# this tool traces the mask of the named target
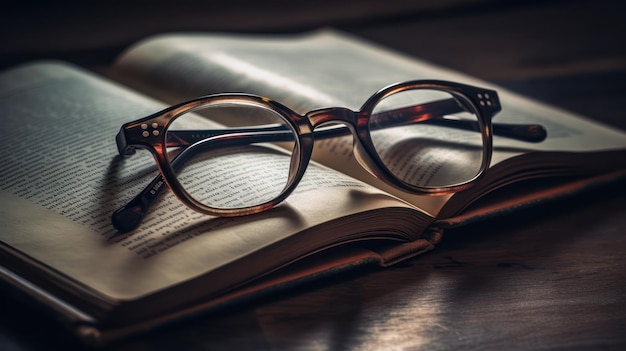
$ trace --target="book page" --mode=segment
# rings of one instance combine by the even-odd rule
[[[333,106],[345,107],[356,110],[375,92],[391,83],[419,79],[433,79],[455,81],[498,90],[503,110],[495,116],[494,123],[539,123],[548,130],[548,139],[542,143],[532,144],[495,136],[492,166],[516,156],[537,151],[591,151],[626,148],[625,134],[589,121],[566,112],[531,101],[488,83],[387,49],[333,30],[324,30],[307,34],[289,36],[185,34],[161,36],[149,39],[129,50],[117,63],[112,72],[116,78],[134,85],[170,102],[181,101],[196,96],[220,92],[248,92],[272,98],[301,113],[317,108]],[[386,185],[362,169],[353,158],[351,136],[338,139],[317,141],[314,160],[374,185],[406,200],[434,216],[439,212],[450,196],[427,197],[410,195]]]
[[[156,165],[148,151],[140,151],[130,159],[118,155],[114,137],[122,124],[161,110],[163,104],[70,66],[57,63],[41,63],[19,68],[0,74],[0,114],[3,126],[0,132],[0,142],[4,155],[0,170],[0,213],[4,228],[0,233],[0,254],[14,252],[27,257],[32,264],[75,287],[73,293],[84,295],[86,291],[110,301],[133,299],[205,274],[293,236],[301,231],[344,216],[383,207],[410,209],[407,205],[359,181],[317,165],[312,165],[297,191],[275,209],[257,215],[240,218],[217,218],[197,213],[189,209],[167,191],[148,214],[138,229],[120,236],[111,225],[111,213],[131,198],[156,175]],[[231,279],[245,279],[321,247],[334,245],[342,241],[341,235],[348,235],[347,241],[358,240],[359,228],[356,224],[353,232],[323,232],[313,236],[295,238],[290,251],[271,254],[264,261],[252,263],[250,272]],[[395,231],[388,222],[373,234],[380,237],[389,234],[392,240],[410,240],[410,235],[419,235],[420,219]]]

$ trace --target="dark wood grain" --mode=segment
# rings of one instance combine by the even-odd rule
[[[109,347],[113,350],[293,350],[391,349],[404,350],[521,350],[536,349],[549,350],[626,349],[626,184],[622,182],[513,214],[448,232],[434,251],[390,268],[355,271],[190,321]],[[343,28],[399,50],[499,83],[520,92],[590,116],[626,130],[624,100],[625,42],[626,25],[619,1],[554,1],[504,6],[467,6],[454,10],[437,9],[408,15],[398,12],[394,22],[387,12],[377,21],[351,21]],[[12,298],[0,294],[0,349],[16,351],[61,349],[78,350],[83,348],[48,317]]]

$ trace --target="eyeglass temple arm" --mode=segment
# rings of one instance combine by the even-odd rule
[[[400,125],[416,123],[422,123],[470,131],[480,132],[480,127],[477,121],[457,119],[444,118],[445,116],[460,112],[466,111],[458,101],[454,99],[446,99],[420,105],[407,107],[399,109],[381,112],[374,115],[379,121],[380,128],[390,127]],[[545,128],[538,124],[520,124],[492,123],[492,131],[494,135],[505,137],[521,141],[535,143],[544,141],[547,136],[547,132]]]
[[[153,181],[131,200],[127,203],[113,212],[111,219],[114,227],[120,233],[126,233],[138,227],[147,212],[151,206],[158,197],[162,191],[162,188],[167,187],[160,172],[159,175],[153,179]]]
[[[189,146],[172,160],[172,166],[175,172],[189,159],[215,142],[220,141],[220,147],[228,146],[249,145],[255,143],[288,141],[292,139],[292,132],[281,125],[269,125],[250,128],[232,128],[217,130],[169,131],[166,143],[168,147]],[[380,128],[413,123],[425,123],[472,131],[480,131],[478,124],[472,121],[447,119],[442,118],[447,114],[460,112],[464,109],[453,99],[449,99],[416,106],[382,112],[373,116],[383,122]],[[150,207],[165,187],[165,181],[160,173],[141,192],[125,205],[114,212],[112,216],[112,223],[117,230],[122,233],[132,230],[138,226]],[[546,130],[540,125],[497,124],[493,123],[493,134],[530,142],[540,142],[546,138]],[[318,139],[342,136],[350,133],[346,126],[338,125],[315,130],[315,138]]]

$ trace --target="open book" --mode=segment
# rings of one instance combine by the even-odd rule
[[[103,342],[151,328],[198,312],[211,310],[352,267],[369,264],[387,266],[434,248],[443,230],[623,177],[626,172],[626,134],[567,112],[529,100],[473,78],[395,53],[332,30],[292,36],[164,35],[143,41],[119,57],[107,79],[62,62],[35,62],[0,73],[0,114],[3,125],[0,141],[5,152],[0,167],[0,215],[4,228],[0,233],[0,276],[5,283],[57,313],[66,324],[88,341]],[[387,186],[363,170],[354,160],[350,136],[316,142],[313,161],[295,192],[274,209],[254,215],[235,218],[210,217],[188,209],[169,192],[164,192],[136,230],[121,235],[111,224],[111,214],[141,190],[157,173],[153,158],[146,151],[126,160],[118,155],[114,138],[122,124],[156,112],[169,105],[197,96],[220,92],[244,92],[266,96],[302,113],[315,108],[335,106],[357,109],[371,94],[391,83],[416,79],[441,79],[489,87],[498,91],[503,108],[493,122],[542,124],[548,131],[548,139],[536,145],[495,136],[492,166],[474,187],[449,196],[412,196]]]

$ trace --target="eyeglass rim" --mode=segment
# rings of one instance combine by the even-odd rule
[[[393,84],[383,88],[369,98],[362,106],[359,112],[358,126],[367,126],[358,130],[358,137],[365,151],[355,148],[355,157],[366,169],[376,177],[389,185],[414,194],[435,196],[458,192],[470,187],[483,176],[490,164],[493,150],[492,125],[491,119],[501,108],[497,92],[494,90],[477,87],[460,83],[436,80],[416,80]],[[416,186],[403,181],[391,172],[379,156],[373,142],[369,122],[374,109],[378,103],[392,95],[402,92],[416,89],[426,89],[437,90],[449,93],[462,100],[473,109],[478,121],[482,139],[482,153],[481,164],[476,175],[468,180],[445,186],[435,187]],[[489,96],[487,104],[485,95]]]
[[[187,206],[196,211],[205,214],[223,217],[241,216],[263,212],[274,207],[286,199],[297,186],[305,172],[311,157],[313,146],[312,133],[306,133],[308,120],[303,116],[299,115],[287,107],[273,100],[258,95],[242,93],[221,93],[199,97],[173,106],[151,116],[145,121],[157,121],[158,125],[163,125],[162,132],[153,140],[142,144],[143,148],[148,149],[154,157],[158,168],[165,182],[179,200]],[[180,182],[167,155],[166,141],[167,131],[170,125],[179,117],[200,108],[229,101],[234,102],[242,102],[268,108],[279,115],[294,134],[294,150],[292,154],[292,162],[294,162],[293,154],[297,163],[295,172],[291,172],[286,185],[276,197],[263,203],[251,206],[236,208],[222,208],[209,206],[195,199]]]

